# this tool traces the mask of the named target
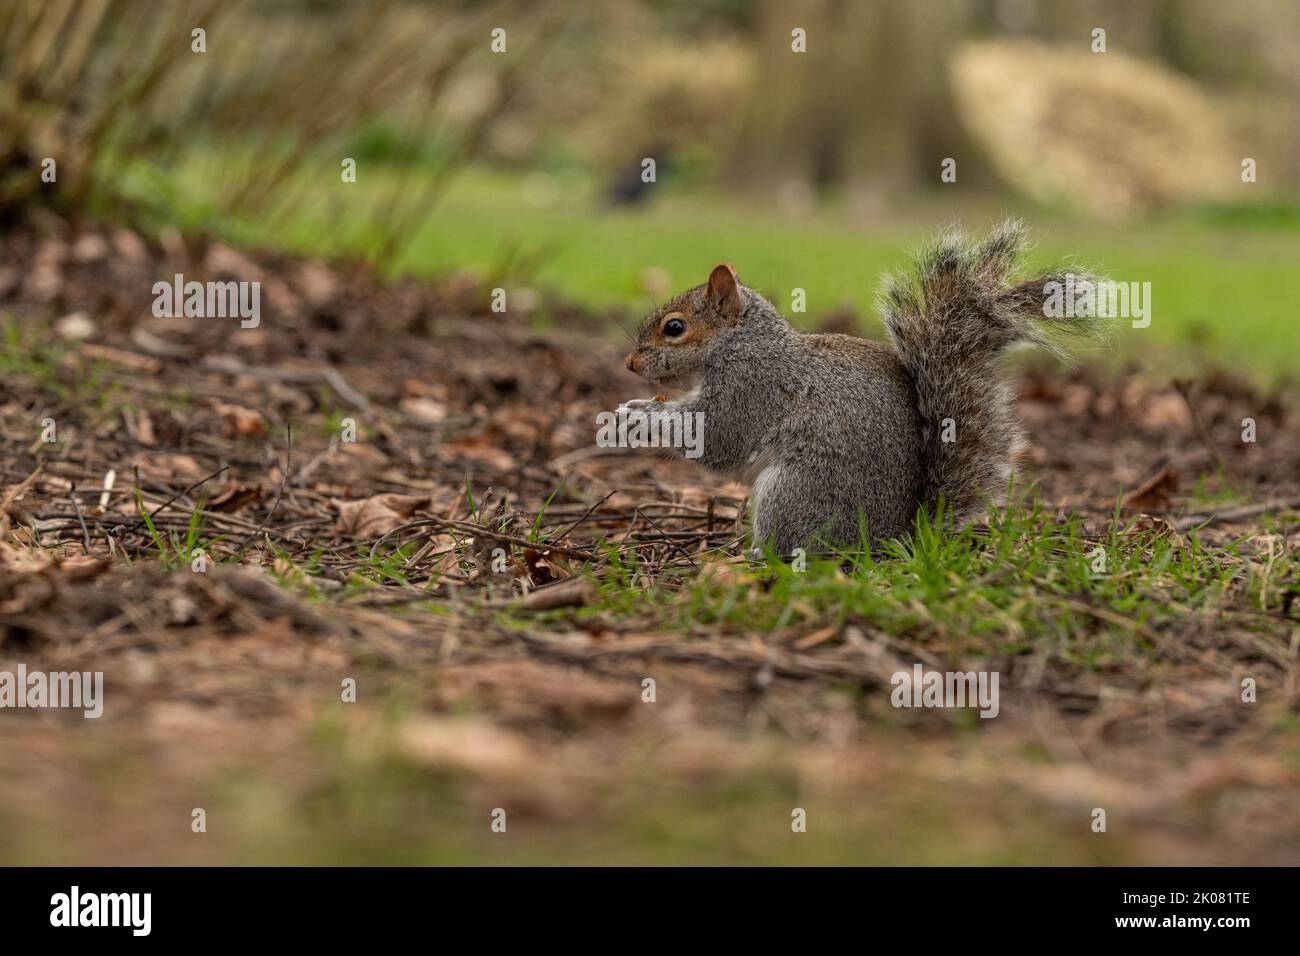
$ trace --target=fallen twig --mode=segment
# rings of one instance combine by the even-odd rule
[[[1248,518],[1277,511],[1300,509],[1300,497],[1277,501],[1273,501],[1231,508],[1220,512],[1200,513],[1182,518],[1174,523],[1175,530],[1180,531]]]
[[[236,360],[223,357],[207,357],[202,363],[205,367],[230,374],[247,376],[282,382],[309,382],[323,380],[346,402],[363,410],[370,408],[370,402],[365,396],[348,384],[336,370],[328,366],[315,369],[284,369],[245,365]]]

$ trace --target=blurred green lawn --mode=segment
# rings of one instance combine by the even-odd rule
[[[861,333],[882,334],[873,306],[881,272],[906,266],[909,251],[941,225],[957,220],[970,229],[982,229],[1006,211],[1025,216],[1038,240],[1032,259],[1040,265],[1068,255],[1123,282],[1151,282],[1152,322],[1146,330],[1124,326],[1115,355],[1163,372],[1186,374],[1223,364],[1266,384],[1292,369],[1300,352],[1300,225],[1294,216],[1268,216],[1268,206],[1237,216],[1206,209],[1119,225],[1074,220],[1055,210],[961,194],[959,205],[938,189],[886,217],[855,214],[850,202],[829,202],[804,215],[783,215],[774,199],[745,198],[665,183],[644,209],[609,209],[585,172],[507,173],[476,168],[463,172],[396,260],[377,264],[391,274],[443,275],[462,269],[475,270],[508,287],[533,283],[584,305],[645,311],[657,297],[702,282],[717,261],[734,262],[743,281],[771,295],[787,309],[793,288],[806,289],[808,314],[791,318],[804,325],[842,305],[859,312]],[[208,152],[192,160],[160,191],[158,174],[141,175],[137,190],[165,199],[167,214],[185,226],[208,228],[237,242],[323,254],[367,255],[380,245],[385,229],[381,204],[401,179],[383,166],[361,167],[356,184],[342,184],[336,172],[322,170],[319,183],[306,182],[289,214],[257,222],[236,222],[211,214],[219,195],[219,166],[232,157]]]

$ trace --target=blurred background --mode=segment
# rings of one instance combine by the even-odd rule
[[[743,279],[788,306],[791,288],[807,289],[809,314],[878,335],[871,309],[880,271],[897,266],[923,234],[954,218],[978,228],[1005,210],[1026,214],[1048,255],[1073,254],[1125,281],[1152,281],[1155,321],[1149,335],[1128,338],[1125,351],[1185,363],[1212,354],[1270,378],[1285,372],[1300,342],[1293,322],[1300,229],[1300,6],[1285,0],[1048,3],[1037,0],[797,0],[611,0],[607,2],[240,0],[146,3],[129,0],[50,0],[4,4],[0,19],[0,223],[54,210],[62,216],[122,219],[151,233],[210,234],[243,244],[365,260],[386,274],[455,275],[559,296],[582,305],[639,310],[702,278],[717,260],[735,261]],[[47,157],[57,159],[57,186],[31,174]],[[643,182],[644,159],[655,160],[655,182]],[[355,160],[355,183],[341,176],[344,159]]]

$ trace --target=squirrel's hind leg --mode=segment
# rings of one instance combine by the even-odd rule
[[[752,548],[761,549],[769,547],[780,557],[789,559],[796,549],[803,549],[807,552],[820,552],[837,543],[835,535],[837,520],[835,503],[817,475],[787,464],[775,463],[764,469],[755,480],[751,495],[753,522]]]

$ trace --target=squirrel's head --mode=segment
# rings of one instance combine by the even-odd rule
[[[713,269],[707,283],[682,293],[649,315],[639,327],[633,350],[624,358],[626,366],[653,385],[671,388],[690,388],[697,384],[710,345],[718,335],[739,325],[752,292],[740,285],[734,268],[729,264],[720,264]]]

